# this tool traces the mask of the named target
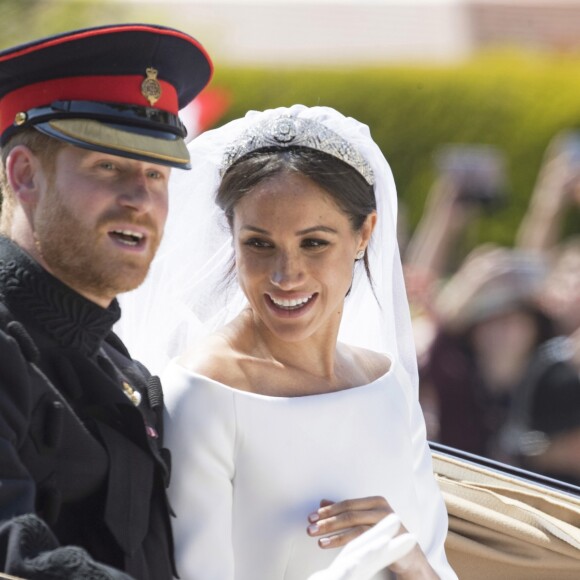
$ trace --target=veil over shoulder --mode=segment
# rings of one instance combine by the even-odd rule
[[[232,257],[231,239],[225,219],[214,201],[226,148],[251,126],[267,118],[283,115],[314,120],[326,126],[351,144],[369,163],[374,174],[378,219],[368,250],[369,264],[373,282],[372,288],[361,262],[356,262],[352,290],[346,300],[339,340],[387,354],[398,359],[411,377],[415,398],[418,390],[415,350],[396,234],[397,194],[391,170],[379,147],[373,140],[367,126],[328,107],[309,107],[295,105],[288,108],[277,108],[262,112],[250,111],[242,118],[200,135],[189,144],[192,171],[173,173],[170,184],[170,208],[163,241],[146,280],[141,288],[121,296],[122,318],[116,329],[131,350],[133,356],[144,363],[154,372],[160,373],[171,359],[215,329],[232,319],[245,305],[244,297],[236,283],[227,284],[226,280]]]

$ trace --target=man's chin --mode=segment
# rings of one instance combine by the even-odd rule
[[[130,292],[137,289],[144,281],[146,277],[142,277],[139,281],[132,281],[129,283],[125,283],[122,285],[117,286],[114,292],[115,296],[126,293]]]
[[[150,267],[144,268],[142,267],[138,269],[126,269],[125,274],[116,278],[115,281],[111,281],[111,287],[116,289],[115,295],[132,291],[139,287],[144,282]]]
[[[70,272],[65,273],[61,272],[53,272],[54,275],[78,293],[102,305],[105,303],[109,304],[117,295],[128,292],[135,289],[143,283],[147,274],[148,270],[142,267],[138,268],[116,268],[112,265],[109,271],[113,270],[116,272],[116,276],[104,275],[99,275],[94,272],[92,276],[83,276],[85,277],[71,276]]]

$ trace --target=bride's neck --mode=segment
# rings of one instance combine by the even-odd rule
[[[337,341],[338,329],[328,329],[316,333],[302,340],[285,340],[274,334],[262,323],[253,316],[248,316],[246,322],[248,333],[252,337],[248,342],[251,347],[251,354],[262,360],[270,361],[280,368],[299,371],[330,382],[335,381],[337,368]]]

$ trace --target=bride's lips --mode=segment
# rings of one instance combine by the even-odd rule
[[[294,318],[302,316],[312,308],[318,297],[318,293],[307,294],[303,294],[299,296],[285,297],[278,295],[273,295],[265,293],[265,301],[270,310],[278,316],[285,318]]]

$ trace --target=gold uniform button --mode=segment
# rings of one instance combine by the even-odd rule
[[[123,386],[123,390],[125,394],[132,402],[136,407],[141,403],[142,397],[140,392],[132,388],[130,384],[124,381],[122,385]]]

